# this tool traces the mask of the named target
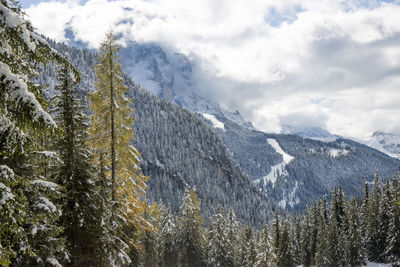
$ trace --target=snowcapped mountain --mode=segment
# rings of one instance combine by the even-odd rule
[[[374,132],[372,136],[367,140],[361,142],[382,152],[392,157],[400,159],[400,134],[387,133],[381,132]]]
[[[320,127],[299,127],[288,125],[283,125],[282,128],[281,133],[284,134],[292,134],[301,136],[301,137],[328,142],[331,142],[341,137],[339,136],[331,134],[329,131]]]
[[[197,85],[192,73],[193,67],[189,59],[184,55],[168,51],[156,44],[140,44],[132,43],[121,51],[124,68],[131,77],[149,91],[196,114],[218,133],[234,159],[243,171],[247,173],[250,179],[268,199],[272,200],[282,208],[287,209],[303,210],[306,205],[312,205],[313,201],[325,195],[329,196],[330,192],[334,186],[342,186],[349,197],[361,194],[356,188],[361,188],[365,180],[371,181],[374,173],[378,171],[383,175],[391,175],[399,166],[399,162],[384,156],[375,150],[333,134],[319,127],[297,127],[285,125],[282,130],[282,134],[269,134],[256,131],[252,125],[244,120],[239,112],[230,112],[221,108],[219,104],[198,94]]]
[[[123,67],[133,80],[156,96],[148,103],[158,102],[157,97],[161,97],[190,111],[207,124],[219,136],[240,169],[248,175],[254,189],[284,209],[304,210],[305,205],[311,205],[316,200],[329,195],[333,187],[340,185],[349,197],[360,195],[363,183],[372,180],[374,174],[377,170],[384,176],[390,176],[400,165],[398,161],[364,145],[331,134],[326,130],[316,127],[311,128],[286,126],[283,130],[284,134],[269,134],[257,131],[250,123],[246,123],[238,111],[230,112],[223,109],[216,103],[199,95],[196,89],[196,84],[192,76],[192,66],[190,60],[184,55],[168,51],[156,44],[145,44],[131,43],[120,51],[123,62]],[[212,180],[209,172],[225,170],[223,166],[206,163],[194,165],[189,163],[182,167],[182,160],[199,155],[198,162],[209,158],[213,163],[219,157],[206,153],[213,144],[206,142],[200,133],[196,146],[191,151],[191,156],[177,157],[175,161],[170,161],[168,155],[183,155],[188,148],[177,146],[184,141],[173,138],[175,132],[182,132],[168,125],[176,120],[168,121],[167,113],[173,110],[180,114],[177,108],[167,108],[162,101],[157,105],[161,116],[155,115],[154,120],[164,122],[155,123],[145,114],[151,112],[149,104],[137,106],[137,110],[145,113],[138,121],[137,126],[147,120],[143,125],[144,129],[153,125],[151,130],[136,129],[136,146],[143,151],[152,150],[142,154],[147,163],[145,167],[154,178],[155,184],[150,184],[150,194],[154,200],[161,198],[167,201],[182,189],[182,183],[195,184],[211,202],[212,197],[208,194],[208,190],[215,191],[217,187],[209,188],[199,182],[202,176]],[[87,70],[93,63],[94,55],[84,49],[79,56],[74,56],[78,68],[83,74],[83,91],[89,90],[93,79],[93,72]],[[244,183],[245,190],[238,190],[238,184],[234,185],[236,193],[244,197],[243,192],[248,192],[247,198],[258,198],[248,184]],[[219,198],[226,199],[225,193],[234,193],[227,187],[216,192]],[[163,132],[171,127],[171,132],[146,138],[146,132]],[[236,208],[244,218],[249,219],[243,211],[243,207],[248,207],[248,203],[242,203]],[[232,204],[235,199],[229,199],[224,205]],[[180,116],[179,123],[186,125],[185,121]],[[185,115],[191,122],[187,127],[196,120]],[[78,53],[72,49],[68,53],[72,55]],[[210,207],[204,207],[207,213],[211,213]],[[187,139],[194,138],[188,135],[181,137]],[[169,186],[160,186],[161,181]],[[263,216],[268,217],[268,210]],[[217,180],[224,177],[215,176]],[[194,166],[202,166],[199,170]]]

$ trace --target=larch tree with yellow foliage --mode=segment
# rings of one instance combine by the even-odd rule
[[[94,151],[95,162],[100,168],[105,171],[104,176],[110,181],[104,183],[104,192],[107,192],[104,203],[109,216],[104,220],[110,223],[110,234],[116,237],[110,243],[109,251],[111,264],[117,263],[116,259],[121,264],[129,263],[135,256],[133,251],[137,248],[135,233],[147,225],[143,215],[145,205],[146,183],[147,177],[142,174],[139,165],[139,153],[131,144],[134,134],[132,127],[134,122],[133,111],[130,107],[131,101],[126,95],[129,89],[124,83],[119,54],[119,46],[114,35],[111,31],[106,34],[105,40],[101,43],[99,51],[99,63],[95,68],[97,80],[95,86],[97,90],[90,95],[90,108],[93,113],[91,119],[91,124],[89,129],[91,145]]]

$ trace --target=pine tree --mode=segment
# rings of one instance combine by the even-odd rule
[[[265,225],[262,230],[261,237],[258,243],[257,249],[257,253],[256,262],[255,266],[260,267],[268,267],[273,266],[273,262],[274,258],[271,249],[272,249],[271,242],[268,232],[269,232],[268,226],[266,225]]]
[[[77,83],[68,68],[62,67],[59,74],[59,79],[62,83],[55,88],[61,93],[56,99],[56,109],[54,110],[56,120],[62,131],[57,146],[63,163],[58,174],[58,183],[64,187],[66,192],[63,199],[61,223],[64,228],[63,236],[65,236],[69,253],[70,253],[68,266],[100,266],[105,264],[106,258],[102,242],[101,209],[98,205],[101,201],[99,191],[98,182],[98,178],[90,162],[92,156],[87,144],[88,135],[87,130],[87,117],[84,113],[84,107],[78,97],[76,89]]]
[[[114,237],[110,240],[109,251],[111,264],[118,262],[124,263],[129,262],[137,255],[138,248],[137,232],[148,225],[143,218],[143,213],[146,204],[144,200],[147,179],[141,172],[139,166],[139,152],[130,144],[133,138],[133,131],[132,127],[134,120],[132,116],[133,111],[130,107],[131,101],[125,96],[129,90],[124,84],[119,55],[119,47],[112,32],[109,32],[100,47],[99,63],[96,67],[97,82],[94,86],[98,89],[90,95],[90,107],[93,112],[90,129],[91,143],[95,151],[95,160],[98,165],[105,164],[105,176],[111,180],[111,193],[110,200],[112,205],[109,209],[111,213],[110,223],[113,227],[114,233],[109,233]]]
[[[182,204],[180,208],[179,223],[178,231],[177,235],[179,247],[181,252],[180,258],[180,262],[182,266],[186,267],[193,266],[203,266],[203,252],[204,239],[202,226],[203,220],[200,214],[200,201],[196,193],[192,188],[192,190],[186,189],[183,196],[182,200]]]

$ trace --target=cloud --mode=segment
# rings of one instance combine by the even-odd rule
[[[69,0],[62,2],[53,1],[40,3],[25,10],[38,30],[59,41],[65,41],[65,29],[70,29],[78,41],[86,42],[91,49],[97,47],[107,30],[111,27],[123,36],[121,43],[131,40],[142,42],[157,42],[190,56],[196,63],[195,74],[201,94],[217,100],[225,107],[233,110],[237,109],[260,129],[267,131],[279,131],[282,120],[287,120],[305,125],[314,122],[337,134],[365,138],[377,130],[399,132],[400,107],[397,103],[400,99],[400,10],[399,1],[317,0],[289,0],[275,1],[255,0],[250,3],[246,0],[195,1],[177,0],[117,0],[113,1],[99,0]]]

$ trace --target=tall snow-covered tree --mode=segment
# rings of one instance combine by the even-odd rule
[[[226,231],[225,213],[222,207],[216,209],[216,214],[212,217],[211,221],[211,225],[209,235],[212,238],[208,240],[208,244],[207,244],[210,248],[208,254],[208,263],[212,266],[233,266],[234,263],[232,258],[230,257],[230,253],[228,245],[228,237]]]
[[[279,267],[290,267],[295,266],[294,260],[293,259],[291,242],[289,234],[289,222],[286,220],[283,227],[280,239],[276,264]]]
[[[273,263],[274,257],[272,253],[272,249],[271,242],[269,235],[269,230],[267,225],[265,225],[261,233],[261,237],[258,242],[257,249],[257,254],[255,266],[262,267],[268,267],[273,266]]]
[[[157,226],[158,229],[156,238],[157,242],[157,251],[158,265],[162,267],[174,266],[178,266],[178,254],[179,250],[177,240],[177,221],[175,216],[171,213],[171,209],[169,207],[167,208],[162,204],[158,207],[160,207],[160,218],[159,222]]]
[[[134,135],[132,127],[134,122],[133,111],[130,107],[131,101],[126,95],[130,89],[124,83],[119,54],[119,46],[113,33],[108,31],[105,40],[100,44],[99,63],[96,67],[96,73],[97,81],[95,86],[98,90],[90,94],[90,108],[93,113],[91,117],[91,123],[89,131],[91,144],[94,150],[95,161],[104,165],[105,175],[111,182],[111,195],[109,199],[112,206],[109,210],[111,211],[111,224],[120,226],[114,227],[115,231],[112,244],[120,244],[110,251],[111,264],[116,261],[123,262],[131,262],[128,254],[135,255],[138,249],[137,231],[148,226],[143,217],[143,213],[146,204],[144,200],[146,189],[146,178],[141,172],[139,165],[139,153],[131,144]],[[120,254],[126,255],[121,258]]]
[[[386,259],[390,262],[396,262],[400,261],[400,203],[400,178],[396,170],[393,179],[391,192],[392,198],[392,203],[390,209],[390,217],[388,233],[387,238],[387,245],[385,251]]]
[[[201,266],[205,263],[203,258],[204,251],[204,238],[202,225],[203,219],[200,213],[200,201],[196,193],[193,189],[186,189],[183,196],[180,210],[177,235],[180,252],[180,264],[185,267],[194,266]]]
[[[52,263],[56,264],[59,258],[56,254],[63,249],[62,241],[59,237],[60,229],[55,223],[59,214],[59,208],[53,202],[59,195],[59,187],[55,184],[45,180],[33,163],[41,162],[35,156],[49,157],[49,153],[43,153],[43,148],[38,140],[57,126],[44,107],[45,103],[42,92],[42,87],[32,82],[41,67],[47,62],[51,61],[66,62],[50,48],[44,40],[34,33],[32,25],[25,19],[17,1],[0,0],[0,129],[0,211],[1,215],[0,240],[0,264],[7,265],[11,263],[22,265]],[[50,232],[46,235],[42,235],[40,231],[46,229]]]

